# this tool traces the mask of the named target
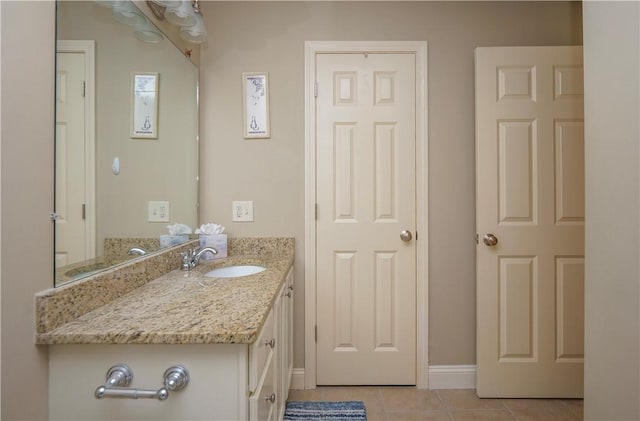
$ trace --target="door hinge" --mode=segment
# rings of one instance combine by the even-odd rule
[[[86,204],[83,203],[82,206],[82,219],[85,220],[86,218]]]
[[[315,333],[314,331],[315,339],[315,343],[317,343],[318,335],[318,329],[316,324],[315,327]]]
[[[315,215],[315,220],[319,219],[318,218],[318,205],[316,202],[314,211]]]
[[[476,244],[479,244],[479,234],[477,233],[476,232],[475,239]]]
[[[318,94],[318,82],[316,82],[318,81],[314,82],[314,97],[317,98]]]
[[[52,222],[56,222],[60,217],[60,215],[55,212],[50,212],[49,215],[49,217]]]
[[[416,230],[415,237],[415,241],[418,241],[418,233]]]
[[[86,82],[84,81],[82,81],[81,86],[81,96],[84,97],[85,97],[86,91]]]

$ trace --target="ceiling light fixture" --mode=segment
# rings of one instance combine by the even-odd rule
[[[184,0],[177,6],[171,7],[167,7],[165,13],[165,18],[170,22],[181,27],[190,27],[196,25],[196,15],[193,7],[190,0]]]
[[[199,44],[207,41],[207,31],[204,22],[199,2],[198,0],[147,0],[147,4],[155,16],[160,20],[165,20],[179,27],[179,34],[181,38],[189,42]]]
[[[158,20],[165,20],[179,27],[179,36],[186,41],[198,44],[206,42],[207,38],[207,32],[198,0],[147,0],[147,4]],[[141,41],[153,43],[158,43],[165,39],[163,35],[131,1],[123,0],[92,0],[98,5],[111,8],[114,19],[124,24],[135,27],[134,35]]]
[[[112,15],[117,21],[127,25],[134,26],[143,24],[146,20],[146,18],[142,12],[129,1],[114,1],[112,8]]]
[[[185,40],[194,43],[204,43],[207,39],[207,32],[206,28],[204,24],[203,17],[199,11],[199,9],[194,8],[196,21],[195,25],[188,27],[181,27],[180,32],[180,37]]]
[[[145,42],[154,43],[158,43],[162,41],[164,37],[156,27],[152,23],[145,19],[145,23],[135,26],[134,36],[141,41]]]
[[[179,6],[182,2],[182,0],[151,0],[152,2],[164,7],[174,7]]]

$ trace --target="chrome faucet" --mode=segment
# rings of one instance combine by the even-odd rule
[[[133,247],[129,249],[127,253],[129,255],[139,255],[141,256],[147,254],[147,252],[145,249],[137,247]]]
[[[218,253],[217,249],[210,247],[205,247],[198,251],[194,248],[195,249],[190,249],[185,252],[180,253],[182,259],[181,270],[186,271],[190,270],[196,267],[202,255],[206,252],[210,252],[214,254],[214,255]]]

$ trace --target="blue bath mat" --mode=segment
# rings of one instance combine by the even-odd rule
[[[362,421],[366,421],[366,415],[364,403],[360,401],[324,402],[324,401],[294,401],[287,402],[284,417],[284,421]]]

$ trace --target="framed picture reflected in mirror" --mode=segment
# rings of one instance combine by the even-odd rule
[[[141,138],[158,139],[158,107],[159,73],[149,73],[137,72],[133,74],[132,84],[131,123],[131,138]]]

